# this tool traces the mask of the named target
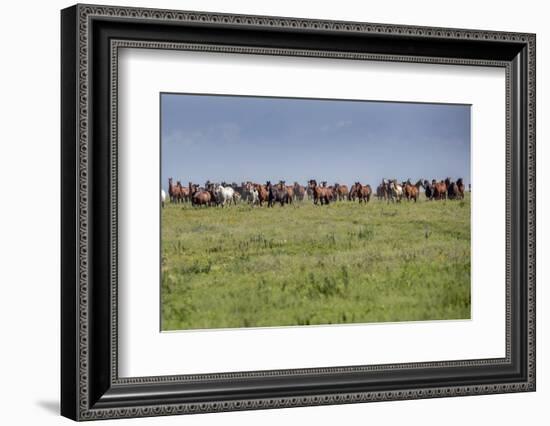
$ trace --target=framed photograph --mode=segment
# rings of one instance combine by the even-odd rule
[[[77,5],[61,11],[62,87],[62,155],[61,413],[69,419],[84,420],[535,391],[535,38],[534,34],[85,5]]]

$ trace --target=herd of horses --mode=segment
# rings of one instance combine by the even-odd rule
[[[429,200],[436,200],[457,199],[464,200],[465,187],[463,179],[459,178],[455,181],[448,177],[444,180],[440,180],[432,179],[431,182],[425,179],[420,179],[413,185],[410,180],[399,183],[395,179],[391,180],[383,179],[381,183],[377,188],[377,198],[399,202],[404,198],[409,201],[418,201],[420,194],[420,188],[423,188],[425,196]]]
[[[270,180],[263,184],[255,183],[250,181],[239,184],[216,183],[208,181],[202,186],[189,182],[187,186],[182,185],[180,181],[174,183],[173,178],[168,178],[168,197],[164,190],[161,190],[161,203],[163,207],[168,198],[171,203],[190,203],[194,206],[225,206],[244,202],[253,205],[272,207],[277,204],[283,205],[290,205],[296,201],[312,200],[315,205],[327,205],[332,202],[347,200],[367,204],[370,200],[373,192],[370,185],[356,182],[349,187],[344,184],[327,185],[326,180],[319,183],[314,179],[310,179],[304,186],[296,182],[289,186],[283,179],[273,185]],[[465,188],[462,177],[454,181],[449,177],[444,180],[433,180],[420,179],[413,185],[410,180],[399,182],[395,179],[382,179],[376,190],[376,197],[380,200],[399,203],[403,200],[418,202],[421,187],[427,200],[464,199]]]

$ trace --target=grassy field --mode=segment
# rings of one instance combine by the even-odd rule
[[[426,202],[424,198],[416,204],[407,202],[393,205],[371,200],[367,206],[349,202],[339,202],[323,207],[307,202],[285,207],[263,208],[240,205],[227,208],[194,208],[189,205],[167,205],[162,212],[162,330],[275,326],[423,320],[470,319],[470,202],[468,193],[464,201]]]

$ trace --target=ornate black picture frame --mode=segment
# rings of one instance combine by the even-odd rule
[[[61,414],[75,420],[84,420],[256,409],[528,391],[535,391],[535,34],[345,22],[84,5],[76,5],[61,12],[62,88],[61,154],[62,180],[61,385]],[[505,358],[422,363],[352,366],[328,366],[324,368],[171,376],[124,378],[118,377],[117,336],[117,51],[121,47],[176,49],[287,56],[493,66],[506,69],[507,137],[506,196],[506,354]]]

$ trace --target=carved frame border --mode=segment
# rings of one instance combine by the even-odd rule
[[[77,420],[87,420],[120,417],[134,417],[206,412],[363,402],[526,391],[535,390],[535,98],[535,40],[534,34],[347,22],[179,11],[118,7],[77,5],[78,39],[77,86],[78,90],[77,191],[78,214],[76,243],[78,256],[77,302],[78,342],[77,384],[78,396]],[[528,208],[527,217],[528,240],[527,255],[528,331],[527,354],[528,381],[524,382],[474,386],[452,386],[445,388],[405,389],[396,391],[337,393],[299,397],[286,397],[220,401],[197,404],[178,403],[128,408],[90,408],[88,383],[89,337],[88,297],[89,255],[89,146],[88,141],[89,87],[90,21],[95,17],[137,19],[141,21],[166,21],[248,26],[264,28],[298,28],[306,30],[370,33],[377,34],[401,34],[428,38],[507,41],[526,44],[528,61],[527,90],[528,106],[527,127],[527,160],[528,186],[526,195]],[[117,50],[122,47],[214,51],[254,54],[311,56],[332,58],[460,64],[469,65],[502,66],[506,68],[507,92],[506,96],[507,124],[509,128],[510,102],[510,68],[505,62],[441,58],[343,53],[280,49],[202,45],[114,40],[111,45],[112,61],[111,67],[112,121],[116,121],[117,107]],[[303,375],[311,372],[326,373],[348,369],[356,371],[450,365],[475,365],[508,362],[510,354],[510,315],[508,304],[511,297],[508,284],[510,273],[509,255],[511,251],[509,228],[510,196],[507,200],[506,295],[507,302],[506,329],[507,340],[506,358],[494,360],[472,360],[444,363],[401,364],[359,367],[329,367],[325,369],[285,370],[193,376],[172,376],[120,379],[117,373],[117,350],[112,351],[111,378],[114,384],[135,383],[166,383],[175,381],[245,377],[249,375]],[[113,349],[117,343],[116,308],[117,304],[116,283],[117,231],[115,206],[112,211],[111,270],[112,297],[111,302],[111,332]],[[117,196],[116,143],[113,143],[111,180],[112,184],[111,203],[116,206]],[[507,128],[507,183],[507,196],[510,189],[510,153],[509,142],[511,129]],[[117,142],[116,125],[110,128],[112,141]]]

